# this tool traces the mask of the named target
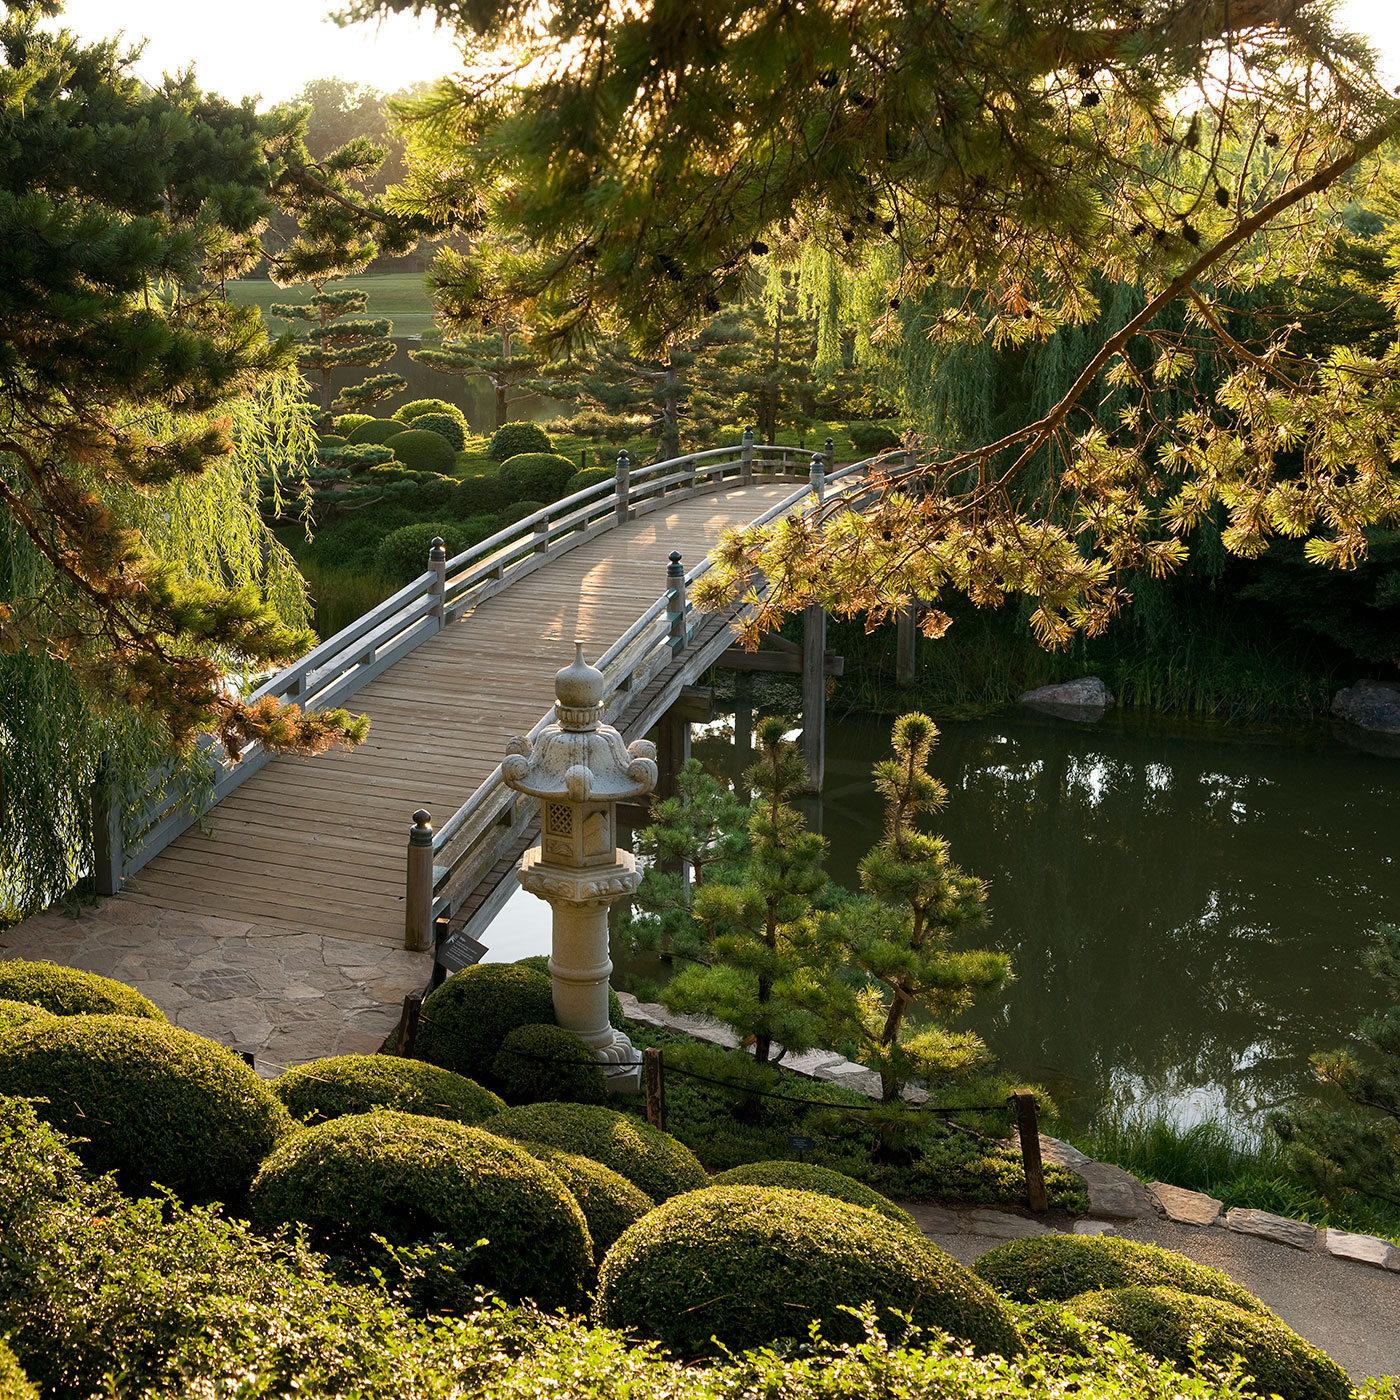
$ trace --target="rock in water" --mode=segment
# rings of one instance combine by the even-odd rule
[[[1114,697],[1102,680],[1094,675],[1063,683],[1045,686],[1022,693],[1019,702],[1055,716],[1086,722],[1101,719],[1107,708],[1114,704]]]
[[[1351,687],[1340,690],[1332,700],[1332,715],[1364,729],[1387,734],[1400,734],[1400,683],[1369,680],[1361,680]]]

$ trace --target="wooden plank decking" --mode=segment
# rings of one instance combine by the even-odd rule
[[[216,806],[203,824],[180,837],[129,882],[122,900],[390,947],[402,946],[406,840],[414,809],[427,806],[438,825],[459,807],[499,762],[510,734],[527,732],[551,704],[553,674],[570,660],[573,638],[583,639],[589,657],[600,655],[663,590],[667,554],[680,549],[687,569],[699,563],[725,528],[751,519],[792,491],[789,482],[695,497],[614,530],[559,557],[423,644],[357,695],[353,705],[371,716],[371,735],[362,747],[306,759],[283,758],[270,763]]]

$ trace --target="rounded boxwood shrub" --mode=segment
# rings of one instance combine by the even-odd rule
[[[451,976],[424,1000],[414,1053],[422,1059],[496,1089],[493,1065],[506,1036],[521,1026],[554,1021],[551,981],[536,968],[521,964],[476,964]]]
[[[455,452],[445,438],[435,432],[403,428],[386,442],[398,460],[411,469],[450,474],[455,464]]]
[[[499,514],[503,524],[512,524],[525,518],[544,508],[549,503],[539,500],[528,499],[509,503],[500,510]]]
[[[1193,1337],[1198,1338],[1203,1358],[1224,1365],[1238,1353],[1252,1379],[1246,1388],[1264,1397],[1277,1394],[1284,1400],[1348,1400],[1354,1392],[1343,1369],[1271,1314],[1247,1310],[1222,1300],[1169,1287],[1134,1287],[1096,1291],[1073,1299],[1067,1306],[1074,1315],[1125,1335],[1141,1350],[1185,1369],[1191,1369]]]
[[[548,452],[552,451],[552,444],[545,432],[534,423],[520,421],[507,423],[498,428],[491,438],[487,448],[487,455],[496,461],[503,462],[521,453]]]
[[[593,1262],[592,1244],[581,1208],[557,1176],[520,1148],[476,1128],[445,1120],[383,1110],[335,1119],[289,1137],[264,1163],[253,1184],[250,1201],[255,1222],[265,1227],[300,1222],[318,1247],[357,1261],[375,1258],[375,1235],[394,1245],[424,1244],[437,1238],[466,1251],[487,1240],[459,1265],[472,1283],[493,1289],[512,1300],[533,1299],[545,1308],[579,1305]]]
[[[596,1258],[600,1260],[624,1231],[654,1208],[654,1202],[635,1186],[613,1170],[587,1157],[562,1151],[537,1143],[522,1141],[518,1145],[559,1176],[578,1202],[585,1216],[593,1242]]]
[[[366,423],[376,421],[373,415],[364,413],[348,412],[337,417],[334,421],[335,432],[347,441],[354,430]]]
[[[493,1065],[493,1076],[505,1099],[513,1105],[547,1101],[601,1104],[606,1100],[606,1086],[602,1064],[591,1048],[571,1032],[555,1024],[536,1023],[515,1028],[505,1037]]]
[[[869,455],[897,447],[900,440],[895,432],[881,424],[865,422],[853,422],[847,425],[847,435],[858,452]]]
[[[85,1166],[98,1174],[114,1170],[123,1189],[138,1193],[158,1183],[191,1200],[234,1200],[242,1196],[263,1158],[294,1126],[284,1106],[264,1081],[239,1056],[212,1041],[162,1022],[123,1015],[38,1017],[0,1037],[0,1093],[47,1100],[38,1106],[39,1116],[60,1132],[79,1140],[75,1147]]]
[[[449,558],[466,546],[462,541],[464,533],[462,522],[437,520],[406,525],[395,529],[380,541],[373,555],[373,572],[397,584],[406,584],[429,569],[429,555],[433,538],[442,538]]]
[[[621,1236],[600,1265],[594,1317],[601,1325],[634,1331],[688,1357],[714,1352],[712,1338],[734,1351],[807,1336],[814,1321],[831,1342],[857,1342],[863,1338],[863,1324],[844,1309],[874,1303],[883,1326],[898,1331],[896,1311],[910,1314],[914,1325],[942,1329],[980,1353],[1020,1354],[1024,1346],[1005,1306],[983,1282],[928,1240],[868,1210],[811,1193],[750,1186],[708,1188],[668,1200]]]
[[[757,1186],[812,1192],[873,1210],[898,1224],[917,1232],[918,1227],[912,1216],[881,1194],[846,1175],[817,1165],[780,1160],[744,1164],[715,1176],[710,1183],[715,1186]]]
[[[290,1068],[270,1084],[293,1118],[303,1122],[318,1122],[350,1114],[363,1114],[378,1106],[407,1113],[475,1124],[507,1107],[500,1097],[467,1078],[419,1060],[387,1055],[347,1055],[326,1058]]]
[[[456,482],[452,505],[453,514],[463,519],[490,514],[494,515],[510,503],[508,491],[495,475],[465,477]]]
[[[356,427],[347,434],[347,441],[352,444],[373,444],[380,445],[387,444],[391,438],[406,431],[402,424],[391,420],[383,420],[371,418]]]
[[[318,452],[328,449],[348,445],[348,439],[344,436],[332,433],[321,434],[315,447]]]
[[[434,432],[445,440],[455,453],[465,449],[465,428],[464,421],[458,417],[447,414],[433,412],[421,414],[412,421],[413,430]]]
[[[1114,1237],[1050,1233],[1001,1245],[982,1255],[973,1268],[994,1289],[1017,1302],[1064,1301],[1087,1292],[1133,1286],[1164,1286],[1219,1299],[1254,1312],[1269,1312],[1260,1301],[1225,1274],[1158,1246]]]
[[[465,414],[460,407],[439,398],[425,398],[407,402],[394,411],[392,418],[399,423],[420,426],[417,421],[421,417],[431,415],[452,417],[465,430],[467,422]]]
[[[484,1122],[483,1129],[507,1138],[540,1143],[595,1160],[616,1171],[656,1202],[704,1187],[709,1181],[702,1165],[690,1149],[668,1134],[625,1114],[601,1106],[554,1102],[513,1107]]]
[[[575,471],[575,465],[569,458],[547,452],[526,452],[507,459],[499,470],[499,478],[516,499],[536,499],[546,502],[557,500],[565,493],[566,486]]]
[[[610,984],[608,988],[609,1012],[609,1022],[614,1028],[623,1029],[627,1023],[619,997]],[[519,960],[516,965],[538,968],[545,976],[549,976],[549,955],[535,955]]]
[[[0,1034],[34,1019],[48,1016],[52,1014],[41,1007],[28,1003],[0,998]]]
[[[15,959],[0,961],[0,998],[32,1004],[60,1016],[79,1015],[119,1015],[165,1022],[167,1018],[155,1005],[133,988],[105,976],[52,963]]]
[[[38,1400],[38,1393],[28,1380],[13,1353],[4,1343],[0,1341],[0,1400]]]
[[[576,471],[567,481],[564,494],[571,495],[597,483],[615,480],[615,468],[611,466],[597,466]]]

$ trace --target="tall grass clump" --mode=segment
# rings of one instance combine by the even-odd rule
[[[323,641],[338,632],[391,595],[397,589],[394,583],[375,574],[324,566],[309,558],[302,558],[299,565],[314,603],[313,627]]]

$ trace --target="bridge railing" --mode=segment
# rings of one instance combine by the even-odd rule
[[[549,504],[449,560],[435,549],[425,572],[295,662],[259,684],[250,698],[270,697],[324,710],[345,704],[354,694],[452,621],[553,558],[632,518],[669,506],[675,499],[763,479],[796,478],[812,455],[793,448],[754,443],[750,429],[740,443],[633,468],[625,452],[620,454],[614,477]],[[231,755],[210,739],[202,743],[203,775],[175,775],[171,765],[151,773],[134,802],[100,785],[94,790],[93,817],[97,892],[108,895],[276,755],[254,743]],[[823,461],[830,466],[833,451],[829,439]]]
[[[500,849],[527,826],[538,804],[507,787],[499,764],[467,799],[435,832],[427,812],[416,813],[409,843],[405,907],[405,947],[422,950],[431,946],[435,920],[450,913],[497,859]],[[605,714],[612,718],[689,644],[695,629],[690,589],[712,566],[709,557],[688,572],[682,572],[677,554],[667,571],[666,588],[593,663],[603,673]],[[889,459],[871,458],[827,473],[814,468],[830,460],[805,454],[814,466],[798,488],[749,524],[759,527],[793,511],[815,511],[824,503],[843,499],[852,504],[869,489],[869,472]],[[670,461],[652,468],[654,486],[690,480],[690,468]],[[552,708],[532,728],[528,737],[536,738],[553,719]],[[716,477],[732,463],[718,463]]]

